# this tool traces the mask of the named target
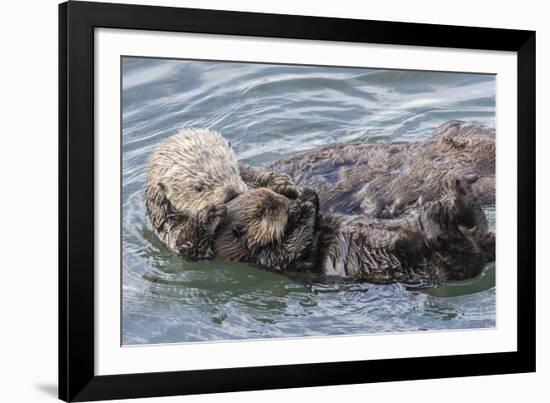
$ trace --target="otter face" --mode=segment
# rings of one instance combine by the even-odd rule
[[[186,129],[160,144],[151,158],[147,180],[148,186],[158,186],[168,199],[175,210],[182,213],[192,215],[209,205],[228,202],[239,194],[247,190],[246,184],[241,180],[236,159],[227,141],[217,133],[207,129]]]
[[[236,198],[227,204],[228,214],[230,222],[228,230],[231,230],[231,235],[235,242],[240,242],[249,250],[279,242],[283,236],[288,222],[290,203],[289,199],[272,191],[265,188],[260,188],[247,191]]]

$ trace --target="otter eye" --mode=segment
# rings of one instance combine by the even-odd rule
[[[263,215],[262,211],[260,211],[256,213],[255,216],[257,218],[261,218]]]
[[[194,191],[201,192],[204,190],[204,186],[199,184],[200,185],[195,185],[194,189],[196,190]]]

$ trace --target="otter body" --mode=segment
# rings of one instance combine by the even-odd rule
[[[265,169],[239,165],[227,141],[217,133],[206,129],[187,129],[161,143],[151,157],[147,176],[146,205],[149,218],[161,240],[172,250],[185,257],[196,259],[213,257],[217,254],[229,260],[248,262],[279,271],[317,270],[323,274],[377,281],[402,281],[422,272],[424,277],[441,280],[471,277],[494,252],[494,237],[488,235],[485,218],[480,205],[494,203],[494,130],[450,121],[437,129],[430,139],[411,143],[330,145],[275,162]],[[464,198],[462,193],[467,194],[469,211],[476,211],[467,223],[455,210]],[[463,189],[448,191],[448,177],[460,177]],[[313,186],[320,197],[320,204],[314,191],[301,192],[290,177],[302,186]],[[252,204],[257,207],[257,216],[250,213]],[[253,225],[252,219],[262,220],[262,224]],[[267,214],[273,207],[279,214]],[[421,214],[407,214],[417,209]],[[452,272],[455,265],[460,272]]]
[[[426,203],[417,215],[393,220],[330,213],[318,214],[318,201],[314,192],[306,188],[296,200],[290,202],[281,196],[274,197],[269,191],[261,189],[249,191],[228,203],[228,221],[222,225],[216,244],[217,253],[225,259],[251,263],[272,270],[284,272],[307,271],[324,275],[378,283],[427,281],[434,283],[470,278],[479,274],[487,262],[494,260],[494,235],[488,231],[486,219],[478,200],[471,188],[472,178],[460,179],[451,176],[441,185],[446,191],[435,201]],[[268,226],[260,222],[270,222]]]
[[[450,121],[437,128],[430,138],[421,141],[369,144],[333,144],[306,151],[268,164],[269,169],[289,175],[298,185],[314,188],[320,197],[322,211],[349,214],[365,214],[371,217],[386,218],[395,218],[437,198],[442,192],[441,184],[446,173],[453,171],[463,175],[468,173],[477,175],[479,179],[472,187],[482,206],[495,204],[495,132],[493,128],[470,125],[457,121]]]
[[[297,189],[286,175],[273,173],[262,169],[239,165],[227,141],[216,132],[206,129],[185,129],[160,143],[151,156],[146,176],[146,208],[149,219],[161,241],[171,250],[185,257],[193,259],[211,258],[215,255],[213,247],[215,232],[226,213],[226,203],[249,188],[266,187],[290,197],[296,197]]]

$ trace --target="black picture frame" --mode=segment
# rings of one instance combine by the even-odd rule
[[[70,1],[59,5],[59,398],[66,401],[83,401],[329,385],[528,372],[535,372],[535,32],[517,30],[282,15]],[[511,352],[291,365],[96,376],[94,372],[94,29],[99,27],[129,29],[352,42],[508,51],[517,52],[518,235],[517,290],[518,301],[517,312],[517,352]]]

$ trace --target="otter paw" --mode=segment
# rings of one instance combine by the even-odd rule
[[[203,218],[204,223],[208,226],[214,231],[221,223],[227,214],[227,208],[225,204],[221,203],[219,204],[214,204],[207,207],[204,213]]]
[[[299,216],[302,220],[306,220],[314,218],[317,214],[318,209],[316,205],[310,201],[303,201],[298,204],[299,212]]]
[[[193,242],[188,241],[178,245],[177,252],[178,254],[183,257],[190,261],[196,261],[204,259],[212,259],[214,256],[214,254],[210,247],[205,250],[199,245],[195,245]]]
[[[291,199],[296,199],[300,195],[300,191],[296,184],[291,180],[289,176],[282,174],[273,174],[270,179],[267,187],[273,191],[277,193],[285,196]]]
[[[318,195],[317,194],[313,189],[306,187],[304,188],[303,188],[300,195],[298,199],[299,203],[304,203],[308,202],[312,204],[313,205],[315,209],[315,213],[317,213],[319,209],[320,204]]]
[[[448,176],[447,181],[444,186],[447,193],[447,197],[453,202],[457,215],[462,215],[469,211],[479,210],[480,206],[478,199],[472,187],[472,186],[480,177],[474,172],[470,171],[466,171],[462,173],[454,173]]]
[[[444,187],[450,196],[456,199],[472,194],[472,184],[476,182],[479,178],[478,174],[472,171],[466,171],[461,173],[455,173],[448,175],[444,184]]]

